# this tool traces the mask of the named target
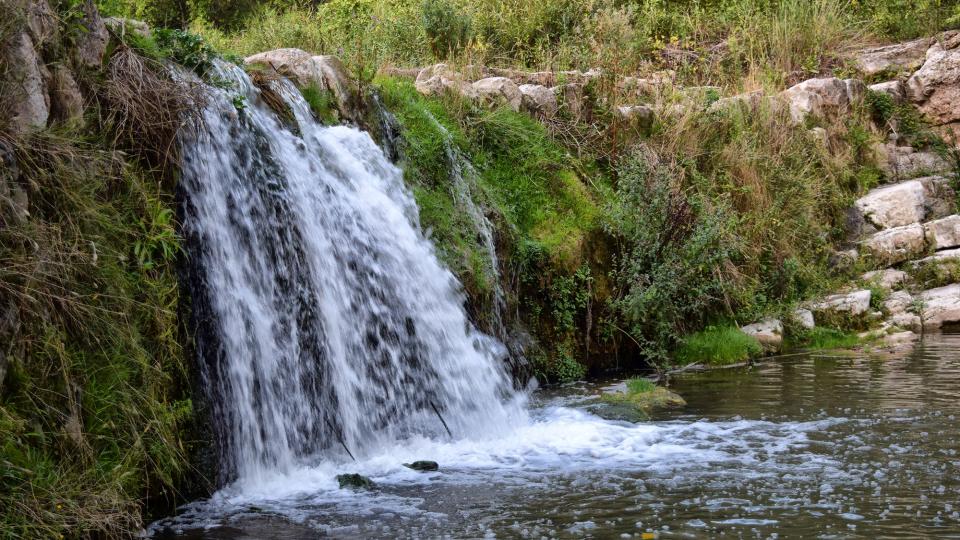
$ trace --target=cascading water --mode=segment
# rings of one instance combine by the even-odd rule
[[[417,208],[400,175],[368,135],[350,127],[325,127],[317,122],[297,90],[287,80],[269,82],[294,114],[296,130],[284,124],[241,69],[223,65],[221,76],[233,83],[235,90],[210,89],[212,97],[204,114],[205,128],[184,144],[183,186],[183,228],[191,264],[191,284],[202,369],[216,421],[225,477],[251,484],[303,465],[361,457],[392,442],[417,435],[446,436],[445,422],[456,436],[492,433],[525,414],[502,366],[503,345],[473,329],[462,308],[464,298],[455,277],[438,262],[432,246],[419,231]]]

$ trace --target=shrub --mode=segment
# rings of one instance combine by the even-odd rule
[[[759,356],[763,351],[758,341],[754,338],[744,333],[735,326],[710,326],[704,330],[685,337],[675,355],[676,362],[681,365],[686,365],[694,363],[705,363],[711,365],[728,365],[746,361],[753,357]]]
[[[436,58],[443,59],[460,52],[467,44],[470,38],[471,30],[471,20],[469,15],[460,11],[450,0],[426,0],[423,5],[422,19],[424,30],[429,41],[431,51]]]

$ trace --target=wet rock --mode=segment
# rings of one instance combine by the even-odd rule
[[[886,289],[891,290],[903,284],[909,277],[907,273],[903,271],[894,269],[885,269],[881,270],[867,272],[862,275],[861,279],[866,282],[872,282]]]
[[[880,231],[862,242],[861,247],[875,262],[889,266],[920,256],[926,251],[925,235],[923,226],[919,224],[913,224]]]
[[[960,323],[960,284],[952,284],[947,286],[925,291],[917,295],[920,305],[918,312],[924,329],[931,330],[941,329],[944,325]]]
[[[921,68],[909,78],[906,84],[908,96],[928,118],[938,125],[960,121],[960,32],[951,32],[943,35],[942,39],[932,44],[926,53],[924,62]]]
[[[336,478],[341,489],[347,488],[367,490],[375,488],[375,484],[368,478],[356,473],[346,474],[337,475]]]
[[[781,321],[776,319],[767,319],[760,322],[744,326],[740,328],[741,331],[750,336],[755,338],[767,352],[778,352],[781,348],[783,340],[783,326]]]
[[[868,48],[858,52],[855,57],[856,68],[867,76],[888,72],[912,71],[922,65],[928,49],[934,43],[934,38],[928,37],[911,41],[884,46]]]
[[[953,215],[924,224],[925,233],[928,246],[932,249],[937,250],[949,248],[954,248],[960,246],[960,215]]]
[[[505,104],[515,111],[519,111],[522,99],[522,95],[517,85],[510,79],[506,77],[488,77],[477,81],[473,83],[473,89],[481,99],[488,103],[495,104]]]
[[[682,407],[686,405],[686,401],[679,395],[660,385],[649,391],[641,392],[615,391],[605,392],[601,395],[602,406],[590,408],[592,412],[605,419],[635,422],[649,420],[651,413],[656,410]]]
[[[811,309],[816,313],[839,313],[857,316],[866,314],[870,310],[871,290],[859,290],[848,293],[842,293],[829,296],[811,306]]]
[[[81,118],[84,111],[84,102],[80,89],[71,72],[65,65],[55,65],[52,69],[50,83],[50,95],[51,115],[56,121],[67,122]]]
[[[434,461],[424,460],[419,460],[408,464],[404,464],[405,467],[415,470],[423,472],[437,471],[439,468],[438,463]]]
[[[360,103],[353,86],[348,72],[337,57],[325,55],[313,55],[300,49],[284,48],[259,53],[245,58],[245,64],[260,64],[274,70],[279,74],[289,78],[299,87],[315,86],[321,90],[331,92],[337,103],[337,108],[342,118],[349,120],[357,121],[361,118]]]
[[[885,347],[898,347],[910,344],[919,339],[918,335],[912,331],[908,330],[891,333],[880,339],[880,344]]]
[[[83,17],[80,23],[84,29],[75,39],[73,54],[76,65],[95,70],[100,68],[109,37],[107,29],[97,9],[92,0],[86,0],[83,4]]]
[[[529,113],[541,119],[548,119],[553,117],[556,113],[558,108],[557,97],[555,93],[549,88],[545,86],[536,84],[523,84],[518,87],[521,97],[521,107]]]
[[[902,81],[898,80],[893,80],[874,84],[869,86],[869,90],[880,93],[886,94],[893,98],[894,101],[898,103],[903,102],[906,98],[906,94],[905,87]]]
[[[799,308],[794,311],[793,316],[796,322],[804,329],[812,329],[816,327],[814,316],[811,310],[803,308]]]

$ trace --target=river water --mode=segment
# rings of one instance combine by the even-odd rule
[[[225,488],[211,499],[182,507],[180,515],[153,525],[156,536],[183,539],[432,538],[629,538],[651,532],[661,538],[960,538],[960,336],[935,336],[912,348],[892,354],[818,353],[771,360],[754,367],[683,375],[674,379],[671,386],[689,402],[685,409],[657,413],[650,422],[633,423],[605,420],[589,412],[604,381],[535,392],[531,398],[529,422],[491,437],[467,432],[431,439],[416,436],[359,462],[321,463],[237,489]],[[338,489],[335,474],[354,471],[371,477],[377,487],[369,492]],[[420,474],[401,465],[416,459],[436,460],[440,471]]]

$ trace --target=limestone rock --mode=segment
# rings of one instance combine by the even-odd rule
[[[763,321],[741,327],[741,331],[750,336],[754,337],[766,351],[775,352],[779,351],[782,345],[783,339],[783,326],[781,321],[776,319],[767,319]]]
[[[934,43],[926,53],[925,60],[921,68],[909,78],[906,84],[908,98],[919,106],[920,110],[935,123],[939,125],[960,121],[960,32],[944,34],[943,39]]]
[[[71,72],[66,66],[57,65],[52,68],[50,84],[50,93],[51,115],[54,119],[63,122],[71,121],[82,117],[84,109],[84,102],[80,89]]]
[[[843,80],[833,77],[812,79],[800,83],[780,93],[780,99],[789,106],[791,117],[798,124],[803,122],[807,116],[828,117],[834,117],[847,111],[851,105],[862,98],[865,87],[862,82],[849,79]]]
[[[22,32],[12,39],[10,45],[4,53],[3,61],[10,67],[6,74],[9,85],[10,94],[6,96],[10,104],[10,124],[14,131],[23,132],[46,126],[50,112],[50,106],[47,85],[50,75],[37,53],[32,40],[27,32]]]
[[[360,119],[359,100],[354,91],[349,74],[337,57],[324,55],[313,55],[300,49],[286,48],[263,52],[247,57],[244,63],[268,65],[279,74],[289,78],[299,87],[316,86],[322,90],[330,91],[336,100],[338,110],[343,118],[356,121]]]
[[[452,92],[470,99],[476,99],[478,96],[472,85],[463,78],[461,74],[454,71],[446,64],[441,63],[423,69],[417,76],[415,83],[416,89],[422,94],[430,96],[438,96],[448,92]]]
[[[556,114],[558,107],[556,94],[549,88],[543,85],[533,84],[523,84],[518,87],[521,97],[521,107],[533,115],[544,119],[553,117]]]
[[[47,0],[27,0],[24,9],[26,16],[26,25],[30,36],[34,44],[37,48],[42,50],[47,45],[55,41],[59,32],[57,16],[50,6]]]
[[[584,92],[584,86],[578,82],[561,85],[553,88],[555,94],[559,97],[560,107],[566,111],[571,119],[576,120],[580,120],[585,116],[588,111],[587,102]]]
[[[896,44],[870,48],[860,51],[856,55],[855,62],[858,70],[869,76],[890,71],[911,71],[922,65],[928,49],[934,43],[934,38],[929,37]]]
[[[924,224],[925,233],[928,245],[931,249],[938,250],[948,248],[952,248],[960,246],[960,215],[955,214],[950,216]]]
[[[919,337],[915,332],[908,330],[892,333],[881,338],[880,343],[883,347],[898,347],[910,344],[917,340]]]
[[[867,272],[860,277],[864,282],[873,282],[886,289],[891,290],[904,283],[909,277],[907,273],[903,271],[894,269],[887,269]]]
[[[960,323],[960,284],[954,284],[925,291],[916,296],[921,303],[920,316],[924,329],[941,329],[944,325]]]
[[[641,127],[646,129],[652,126],[654,118],[654,111],[650,107],[643,105],[634,105],[632,106],[621,106],[617,108],[617,113],[620,118],[627,122]]]
[[[813,313],[809,309],[799,308],[794,311],[793,316],[795,320],[799,323],[801,327],[808,330],[815,328],[815,321]]]
[[[92,0],[86,0],[83,5],[83,17],[80,23],[84,29],[75,40],[74,59],[78,65],[90,69],[100,69],[109,37],[107,29],[97,9]]]
[[[912,262],[913,267],[919,267],[932,264],[949,261],[960,261],[960,249],[950,249],[941,251],[927,257]]]
[[[883,307],[886,312],[892,316],[908,312],[911,307],[913,302],[913,298],[911,294],[905,291],[895,291],[886,298],[883,303]]]
[[[896,327],[902,328],[917,332],[922,330],[922,326],[920,317],[914,313],[906,312],[901,312],[890,317],[889,322]]]
[[[519,111],[522,99],[522,95],[517,85],[510,79],[506,77],[488,77],[477,81],[473,83],[473,88],[480,98],[490,103],[506,103],[513,111]]]
[[[846,293],[842,293],[829,296],[812,306],[813,312],[835,312],[844,313],[856,316],[865,314],[870,310],[871,291],[867,289]]]
[[[754,112],[759,109],[765,99],[765,94],[760,90],[718,99],[708,107],[708,111],[715,111],[730,110],[738,107],[750,112]]]
[[[886,94],[892,97],[895,102],[903,102],[906,98],[906,91],[903,82],[899,80],[894,80],[874,84],[867,87],[872,91]]]
[[[927,250],[923,225],[913,224],[880,231],[862,242],[862,248],[874,261],[887,266],[893,265],[922,255]]]
[[[151,36],[151,30],[148,24],[142,21],[119,17],[109,17],[104,19],[104,23],[109,30],[121,37],[128,34],[134,34],[145,38]]]
[[[878,152],[882,157],[878,161],[881,169],[888,177],[905,179],[914,178],[926,174],[936,174],[949,171],[953,168],[950,163],[939,155],[933,152],[920,152],[909,146],[899,146],[894,143],[886,143]]]
[[[855,207],[860,211],[867,221],[879,229],[887,229],[922,222],[926,214],[924,185],[918,181],[910,181],[882,187],[869,191],[866,195],[855,201]]]

